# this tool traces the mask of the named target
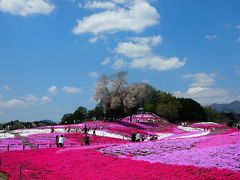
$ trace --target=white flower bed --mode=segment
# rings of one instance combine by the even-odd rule
[[[216,125],[220,125],[218,123],[212,122],[201,122],[197,123],[194,124],[205,124]]]
[[[13,134],[7,133],[0,133],[0,139],[10,138],[14,138],[15,136]]]
[[[184,131],[192,132],[197,131],[204,131],[204,129],[200,128],[196,128],[188,127],[178,126],[178,128]]]
[[[21,129],[17,130],[13,130],[11,133],[0,133],[0,138],[2,139],[7,138],[11,138],[15,137],[14,134],[14,133],[18,133],[21,136],[27,136],[35,134],[46,134],[51,133],[51,129]],[[100,130],[96,130],[96,135],[99,136],[114,138],[123,139],[123,138],[126,139],[128,138],[121,135],[113,133],[105,132]],[[58,129],[54,129],[54,133],[65,133],[68,131],[63,128],[56,128]],[[90,129],[89,134],[93,134],[93,131],[91,130]]]
[[[183,136],[185,135],[181,136],[179,136],[172,138],[169,139],[177,139],[190,138],[204,136],[208,135],[210,132],[211,131],[205,131],[200,133],[188,135]]]
[[[15,137],[14,134],[15,133],[19,133],[20,136],[28,136],[34,134],[46,134],[51,133],[51,129],[47,128],[45,129],[25,129],[13,130],[12,132],[8,133],[0,133],[0,138],[2,139],[7,138],[11,138]],[[184,135],[176,137],[171,137],[174,139],[197,137],[206,135],[210,133],[209,131],[204,131],[204,130],[200,128],[196,128],[188,127],[178,126],[179,129],[189,132],[198,132],[200,133]],[[108,132],[106,132],[102,130],[96,130],[96,135],[99,136],[114,138],[121,139],[126,139],[130,140],[130,138],[122,135]],[[158,137],[158,139],[161,139],[170,137],[174,135],[173,133],[157,133]],[[65,128],[55,128],[54,131],[54,133],[67,133],[67,129]],[[91,130],[90,129],[89,134],[93,134],[93,131]],[[73,130],[75,129],[71,129],[71,131]]]
[[[11,132],[14,133],[19,133],[21,137],[22,136],[26,136],[34,134],[42,134],[51,133],[51,129],[23,129],[19,130],[15,130]],[[63,129],[55,129],[54,132],[59,132],[63,133],[66,131]]]
[[[175,134],[169,133],[155,133],[158,135],[158,139],[161,139],[169,137]]]
[[[124,139],[122,138],[126,139],[130,139],[126,137],[118,134],[106,132],[99,130],[97,130],[95,131],[97,136],[109,137],[111,138]],[[93,131],[91,130],[90,129],[89,134],[93,134]]]

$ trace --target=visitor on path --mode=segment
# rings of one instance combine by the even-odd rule
[[[150,134],[147,134],[147,139],[149,142],[150,138]]]
[[[85,145],[90,145],[90,137],[86,134],[84,138]]]
[[[147,119],[148,123],[150,123],[150,118]]]
[[[54,131],[54,127],[52,125],[51,129],[51,133],[55,132]]]
[[[70,132],[71,128],[69,125],[68,130],[68,134]]]
[[[59,136],[57,134],[56,139],[56,146],[59,147]]]
[[[63,135],[62,135],[59,137],[59,141],[58,142],[60,147],[64,147],[63,146],[64,139],[63,141]]]
[[[136,142],[139,142],[141,138],[141,136],[139,132],[137,132],[136,137]]]
[[[141,141],[144,141],[145,139],[144,135],[141,135]]]
[[[96,136],[96,126],[93,130],[93,135]]]
[[[152,135],[150,134],[148,138],[150,141],[155,140],[155,139],[154,135]]]
[[[237,124],[238,134],[240,130],[240,124]]]
[[[87,135],[88,130],[87,125],[86,127],[86,123],[83,130],[85,135],[86,133]]]
[[[131,139],[132,142],[135,142],[136,138],[136,133],[134,132],[132,132]]]

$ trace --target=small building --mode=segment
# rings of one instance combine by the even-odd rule
[[[122,119],[122,121],[133,122],[165,122],[165,119],[162,118],[158,116],[153,113],[149,112],[145,112],[142,110],[140,111],[138,111],[138,113],[131,116],[128,116]]]

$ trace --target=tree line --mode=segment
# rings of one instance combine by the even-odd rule
[[[61,123],[64,124],[76,123],[91,119],[104,119],[112,121],[137,113],[139,108],[143,108],[147,112],[151,112],[173,123],[178,123],[183,121],[194,122],[208,121],[227,122],[232,121],[230,116],[226,115],[220,114],[208,107],[203,107],[197,102],[192,99],[188,98],[178,98],[171,94],[166,92],[161,91],[156,89],[150,85],[145,83],[127,83],[127,72],[119,72],[115,74],[110,76],[104,75],[100,77],[97,83],[95,91],[94,99],[96,100],[97,104],[94,109],[89,110],[85,107],[81,106],[72,113],[64,114],[61,120]]]

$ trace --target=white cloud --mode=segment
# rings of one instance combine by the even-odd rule
[[[209,40],[213,40],[218,38],[219,37],[215,34],[206,34],[204,37],[204,39]]]
[[[155,8],[150,5],[146,0],[133,0],[131,4],[126,8],[120,8],[112,10],[108,10],[85,17],[82,20],[78,20],[77,25],[73,29],[73,34],[79,34],[90,33],[96,35],[104,33],[112,33],[120,31],[127,31],[138,32],[136,33],[142,32],[145,28],[156,25],[159,22],[160,16]]]
[[[52,85],[52,86],[48,88],[48,92],[52,94],[56,94],[58,91],[58,87],[54,85]]]
[[[27,95],[27,96],[23,98],[23,99],[25,103],[25,104],[30,105],[39,104],[41,103],[46,104],[53,101],[50,97],[46,96],[39,97],[32,95]]]
[[[186,61],[182,61],[178,58],[176,57],[172,57],[168,58],[157,56],[150,56],[150,57],[135,59],[131,61],[130,66],[132,68],[142,69],[144,68],[151,69],[159,71],[165,71],[179,68],[185,65],[186,63]]]
[[[76,87],[75,87],[66,86],[62,88],[61,91],[65,93],[73,94],[80,93],[81,91],[81,89]],[[59,89],[57,86],[54,85],[48,88],[48,92],[51,94],[55,94],[58,93]],[[93,71],[92,73],[88,74],[91,76],[96,75],[96,73],[95,75]]]
[[[62,88],[62,91],[69,94],[76,94],[81,92],[81,89],[76,87],[72,87],[66,86]]]
[[[209,105],[215,103],[228,103],[233,101],[237,99],[237,97],[231,96],[229,92],[227,90],[220,88],[207,88],[195,87],[191,87],[185,92],[183,92],[179,91],[174,93],[175,96],[180,97],[191,98],[195,100],[204,105]]]
[[[99,76],[98,72],[96,71],[92,71],[94,72],[89,73],[89,76],[93,78],[98,78]]]
[[[44,14],[46,15],[51,13],[55,8],[55,6],[48,0],[0,0],[0,11],[9,13],[15,15],[26,16],[36,14]]]
[[[15,108],[19,108],[26,107],[27,104],[22,100],[16,99],[11,99],[13,100],[4,101],[0,101],[0,107],[3,108],[10,108],[8,109]]]
[[[113,63],[112,68],[115,69],[120,69],[126,67],[127,63],[126,65],[126,62],[121,59],[120,59],[118,60],[117,60]]]
[[[89,9],[114,9],[116,8],[116,4],[112,2],[108,1],[103,2],[99,1],[90,1],[86,3],[83,7]]]
[[[39,102],[39,98],[33,95],[27,95],[27,96],[23,98],[23,99],[25,103],[34,104]]]
[[[94,37],[92,38],[91,38],[87,41],[91,43],[96,43],[99,39],[99,37]]]
[[[162,38],[159,34],[159,36],[154,36],[150,39],[152,40],[150,41],[153,46],[155,46],[161,43],[162,42]]]
[[[148,44],[144,44],[129,42],[121,42],[121,44],[120,42],[115,50],[117,54],[125,55],[127,57],[132,58],[136,58],[146,56],[151,54],[151,48]]]
[[[113,0],[111,1],[117,4],[123,4],[127,2],[129,0]]]
[[[240,30],[240,24],[238,24],[237,26],[236,24],[236,29]]]
[[[128,63],[130,68],[141,69],[147,69],[161,71],[165,71],[179,68],[185,65],[186,64],[186,60],[181,60],[177,57],[162,57],[153,53],[153,47],[161,43],[162,39],[160,35],[156,36],[146,37],[140,37],[128,38],[131,40],[127,42],[120,42],[114,51],[117,55],[118,54],[122,55],[128,58],[130,58],[130,63]]]
[[[18,99],[14,99],[10,100],[0,101],[0,108],[13,109],[18,108],[22,108],[29,107],[34,105],[41,104],[41,103],[46,104],[52,101],[52,99],[46,96],[44,96],[40,98],[36,96],[29,94],[31,95],[28,95],[24,97]]]
[[[209,88],[203,87],[191,87],[187,90],[186,94],[193,95],[195,95],[203,92],[209,90]]]
[[[142,80],[143,83],[149,84],[150,82],[150,80],[146,79]]]
[[[129,39],[136,43],[141,44],[152,46],[154,46],[158,45],[162,42],[162,38],[159,34],[158,36],[142,37],[137,37],[131,38]]]
[[[142,37],[138,37],[128,38],[132,41],[126,42],[120,42],[115,50],[116,53],[119,54],[127,56],[125,57],[134,58],[145,57],[151,55],[152,53],[152,47],[157,45],[161,43],[162,39],[162,38],[159,34],[158,36]]]
[[[113,0],[111,1],[117,4],[125,4],[130,0]]]
[[[101,63],[102,66],[105,66],[110,64],[111,62],[110,58],[105,58]]]
[[[10,91],[11,89],[11,87],[7,85],[3,85],[3,87],[6,91]]]
[[[240,36],[237,40],[237,42],[239,42],[240,44]]]
[[[195,100],[204,105],[207,105],[215,103],[228,103],[239,98],[238,96],[234,96],[232,95],[226,90],[222,88],[218,88],[212,87],[215,81],[214,79],[214,75],[205,73],[201,72],[203,73],[189,74],[185,75],[184,74],[183,79],[192,79],[193,83],[189,85],[188,89],[184,92],[180,91],[174,92],[174,95],[178,97],[191,98]]]
[[[192,79],[194,81],[191,85],[191,87],[208,87],[213,85],[214,81],[214,74],[209,74],[202,72],[200,73],[193,74],[189,74],[183,75],[184,80],[185,79]]]
[[[45,104],[49,103],[53,101],[50,97],[46,96],[44,96],[41,98],[41,102],[44,104]]]
[[[104,40],[102,41],[107,42],[108,41],[107,37],[103,34],[95,36],[94,36],[89,39],[88,40],[89,43],[95,43],[100,40]]]

